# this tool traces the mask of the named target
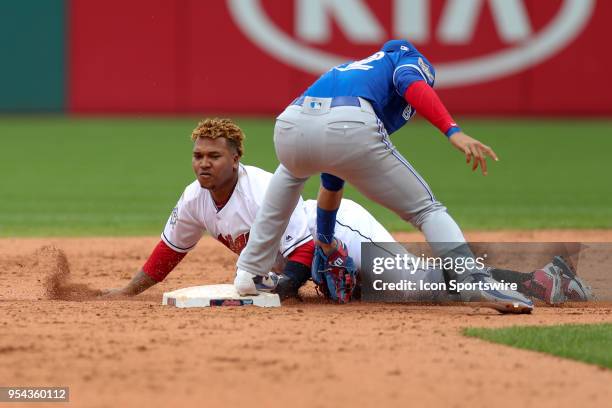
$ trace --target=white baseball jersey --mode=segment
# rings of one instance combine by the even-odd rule
[[[228,202],[218,211],[210,193],[207,189],[202,188],[197,180],[186,187],[176,206],[173,210],[161,236],[162,240],[171,248],[178,252],[186,252],[192,249],[206,231],[238,255],[246,245],[251,227],[264,198],[272,174],[256,167],[239,164],[238,182]],[[281,239],[280,250],[274,270],[279,270],[282,264],[282,259],[287,257],[294,249],[312,239],[303,207],[303,203],[301,199],[292,215],[288,226]]]
[[[337,215],[334,236],[347,245],[348,253],[352,258],[357,266],[361,265],[361,242],[395,242],[395,240],[387,230],[364,208],[360,205],[348,199],[342,199]],[[308,221],[308,227],[312,235],[316,237],[316,224],[317,200],[307,200],[304,204],[304,208],[306,212]]]

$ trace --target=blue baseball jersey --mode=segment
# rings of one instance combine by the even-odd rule
[[[384,44],[380,51],[362,60],[347,63],[334,67],[324,74],[304,92],[305,96],[321,97],[352,96],[362,97],[370,102],[378,117],[383,123],[388,133],[392,133],[403,126],[415,113],[414,109],[404,100],[404,94],[412,82],[423,80],[433,87],[435,79],[435,70],[431,64],[410,42],[403,40],[391,40]]]

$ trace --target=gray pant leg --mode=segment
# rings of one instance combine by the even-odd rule
[[[249,240],[238,260],[237,267],[251,273],[264,275],[269,272],[278,252],[282,235],[288,225],[291,215],[297,204],[305,182],[311,174],[317,172],[316,161],[311,158],[317,156],[316,144],[312,146],[313,139],[309,134],[319,134],[320,122],[307,115],[303,115],[300,109],[294,106],[290,106],[279,116],[274,128],[274,143],[277,156],[281,164],[277,169],[269,185],[261,207],[258,212],[254,223],[250,231]]]
[[[328,100],[324,107],[313,112],[305,101],[303,108],[289,107],[279,117],[275,127],[275,146],[278,157],[282,164],[276,172],[250,234],[249,243],[238,260],[238,267],[252,273],[264,274],[268,272],[278,249],[280,239],[301,192],[306,178],[315,173],[326,172],[347,180],[369,198],[392,210],[405,220],[410,222],[423,232],[437,254],[443,254],[465,241],[460,229],[441,204],[435,198],[422,178],[391,144],[381,123],[370,108],[339,107],[330,109]]]
[[[254,274],[265,275],[271,270],[279,249],[281,237],[286,229],[292,214],[299,200],[306,179],[294,177],[283,165],[279,165],[267,189],[263,203],[257,214],[249,236],[248,244],[241,253],[237,263],[238,268]]]
[[[326,171],[347,180],[368,198],[390,209],[422,231],[429,243],[437,243],[431,246],[437,254],[442,254],[466,241],[459,227],[440,202],[436,200],[430,188],[419,174],[391,143],[380,121],[374,116],[363,112],[359,115],[351,111],[339,116],[333,126],[328,126],[324,137],[327,150],[326,154],[334,159],[329,161],[333,164]],[[342,116],[346,116],[347,123],[363,123],[358,127],[344,129],[340,132]]]

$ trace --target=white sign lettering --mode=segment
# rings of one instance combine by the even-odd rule
[[[433,61],[437,73],[436,85],[440,88],[461,86],[488,81],[514,74],[544,61],[559,52],[583,30],[593,13],[597,0],[563,0],[558,12],[548,24],[534,33],[523,0],[448,0],[435,30],[436,35],[444,44],[465,45],[477,40],[473,35],[482,14],[484,2],[488,1],[499,37],[505,42],[514,46],[484,55],[461,60],[437,64]],[[281,61],[307,72],[317,75],[360,55],[339,55],[314,48],[311,43],[324,44],[331,40],[331,20],[335,21],[345,36],[356,44],[371,43],[382,43],[386,33],[364,0],[296,0],[296,38],[279,29],[267,16],[259,0],[227,0],[231,15],[246,35],[258,46]],[[429,0],[393,0],[394,35],[418,42],[426,42],[434,29],[428,26],[430,10]]]

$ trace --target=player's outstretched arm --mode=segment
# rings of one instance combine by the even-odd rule
[[[180,262],[187,253],[176,252],[172,249],[161,240],[154,249],[146,262],[141,269],[137,272],[129,283],[125,287],[103,290],[102,296],[108,298],[126,296],[134,296],[144,291],[157,283],[162,281]]]
[[[447,136],[452,145],[465,154],[467,164],[472,163],[472,171],[476,170],[480,164],[482,175],[487,175],[487,167],[486,158],[487,156],[498,162],[498,158],[494,151],[488,146],[462,132],[451,116],[433,88],[428,85],[425,81],[415,81],[407,87],[404,97],[407,102],[420,114]]]
[[[157,281],[153,279],[142,270],[144,269],[140,269],[132,278],[130,282],[125,286],[121,288],[115,288],[103,290],[102,297],[108,298],[128,296],[134,296],[144,291],[158,283]]]

